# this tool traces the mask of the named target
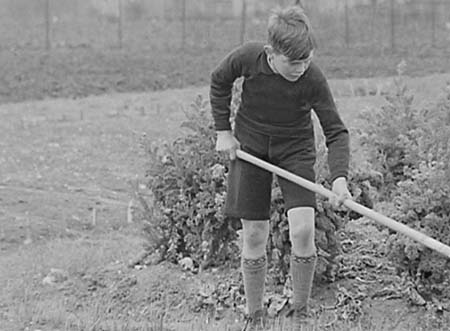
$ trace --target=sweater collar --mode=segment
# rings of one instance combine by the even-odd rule
[[[270,67],[268,61],[267,55],[265,51],[263,49],[260,60],[259,67],[260,72],[261,72],[268,75],[275,75],[275,74]]]

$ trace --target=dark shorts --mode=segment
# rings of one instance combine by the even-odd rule
[[[269,172],[243,160],[237,159],[230,162],[230,170],[228,178],[227,196],[225,210],[227,216],[250,220],[266,220],[270,218],[271,195],[273,175]],[[314,167],[316,156],[314,138],[292,137],[274,137],[236,127],[235,135],[241,144],[242,150],[313,182],[315,181],[315,174]],[[285,211],[295,207],[311,207],[316,208],[316,200],[315,193],[285,179],[279,177],[278,182],[280,186],[285,204]]]

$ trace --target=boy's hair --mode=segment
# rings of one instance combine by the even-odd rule
[[[291,60],[301,60],[307,58],[315,47],[316,46],[311,27],[310,22],[303,10],[300,6],[292,6],[284,8],[276,8],[268,19],[268,42],[276,52],[284,55]]]

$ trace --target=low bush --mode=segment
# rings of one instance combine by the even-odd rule
[[[362,139],[363,144],[368,150],[373,167],[383,174],[385,183],[381,195],[384,205],[391,205],[385,211],[389,216],[446,244],[450,244],[450,196],[450,184],[448,180],[450,173],[448,161],[450,157],[450,91],[448,87],[440,99],[434,104],[427,107],[418,107],[400,75],[396,82],[396,89],[392,95],[387,98],[388,105],[378,110],[372,110],[362,116],[366,124]],[[439,294],[449,297],[450,293],[448,286],[450,279],[448,259],[400,234],[392,234],[389,243],[389,255],[396,264],[400,273],[404,272],[414,279],[418,287],[422,289],[424,294]]]
[[[214,263],[218,265],[236,258],[236,222],[225,219],[222,213],[226,184],[226,173],[224,156],[215,152],[215,135],[207,109],[207,101],[199,97],[192,105],[191,109],[185,112],[187,119],[181,126],[190,130],[190,132],[172,142],[150,148],[150,168],[147,172],[148,178],[148,187],[152,190],[159,216],[155,221],[156,230],[162,239],[159,245],[163,247],[163,254],[165,259],[175,262],[186,256],[190,257],[199,266],[206,267]]]

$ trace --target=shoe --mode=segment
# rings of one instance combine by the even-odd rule
[[[294,310],[292,320],[292,331],[314,331],[315,329],[314,320],[312,314],[306,309],[308,308],[302,307],[304,308],[296,309]]]
[[[245,322],[245,324],[242,330],[243,331],[263,331],[265,330],[264,323],[264,319],[263,312],[264,311],[260,310],[252,314],[247,316]]]

